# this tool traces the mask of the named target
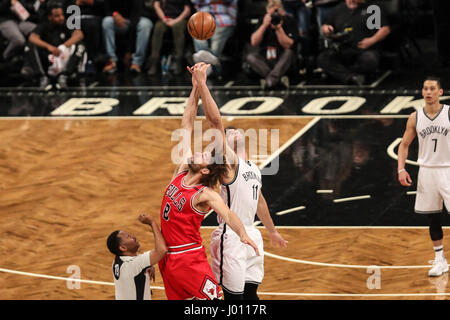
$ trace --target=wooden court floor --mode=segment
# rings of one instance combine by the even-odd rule
[[[180,119],[20,119],[0,120],[0,189],[0,268],[5,269],[59,277],[69,277],[68,266],[79,266],[81,279],[113,283],[111,267],[113,257],[106,248],[106,238],[112,230],[124,229],[134,233],[140,241],[142,250],[152,249],[153,238],[147,228],[137,221],[137,216],[144,211],[158,218],[162,193],[171,176],[174,166],[170,160],[170,152],[174,143],[170,141],[171,134],[180,124]],[[265,278],[259,289],[261,299],[446,299],[447,275],[433,279],[428,278],[426,265],[433,257],[427,229],[343,228],[291,228],[278,230],[290,242],[287,249],[272,248],[265,231],[261,229],[265,243]],[[79,289],[69,289],[66,281],[0,272],[0,299],[114,299],[114,287],[110,285],[81,283]],[[226,124],[245,129],[251,128],[280,129],[280,146],[305,126],[312,118],[252,119],[234,119],[225,120]],[[152,299],[166,299],[158,267]],[[401,268],[380,268],[377,282],[371,282],[367,267],[374,264],[384,266],[401,266]],[[203,228],[201,232],[208,253],[211,228]],[[379,288],[369,289],[368,282],[377,284]]]

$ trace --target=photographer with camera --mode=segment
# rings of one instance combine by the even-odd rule
[[[288,87],[289,80],[285,75],[294,61],[295,58],[294,49],[297,43],[298,30],[296,20],[290,16],[286,15],[280,0],[269,0],[266,9],[266,14],[261,20],[256,30],[251,36],[251,43],[252,47],[258,48],[257,52],[253,52],[247,55],[246,59],[252,70],[265,79],[262,79],[263,87],[272,88],[276,86],[283,78],[283,84]]]
[[[386,20],[386,15],[380,6],[380,29],[369,29],[367,22],[370,16],[367,11],[370,1],[358,0],[345,0],[345,3],[340,4],[334,8],[321,28],[322,34],[330,40],[330,47],[320,54],[317,62],[319,67],[323,69],[326,74],[339,81],[346,84],[355,84],[360,86],[364,84],[366,75],[374,72],[378,69],[380,58],[378,44],[390,34],[390,28]]]

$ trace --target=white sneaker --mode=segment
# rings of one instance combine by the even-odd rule
[[[434,260],[433,263],[433,267],[429,270],[428,275],[434,277],[441,276],[443,273],[448,272],[449,268],[448,267],[447,260],[445,259],[441,259],[437,260]]]
[[[202,62],[206,62],[204,63],[210,64],[215,66],[219,64],[219,59],[214,55],[208,51],[204,50],[201,50],[194,54],[193,55],[193,59],[195,63]]]

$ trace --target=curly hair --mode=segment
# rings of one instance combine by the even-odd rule
[[[217,156],[221,157],[221,161],[216,162],[215,159],[216,158],[215,149],[211,154],[211,159],[212,163],[208,164],[206,168],[210,169],[209,170],[209,174],[204,176],[200,179],[200,183],[211,188],[213,188],[217,185],[221,178],[227,174],[228,172],[228,165],[227,165],[225,156],[222,154]]]

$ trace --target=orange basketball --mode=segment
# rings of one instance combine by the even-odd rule
[[[210,14],[206,12],[197,12],[191,16],[189,20],[187,25],[188,31],[192,37],[198,40],[206,40],[212,37],[216,29],[216,25],[214,17]]]

